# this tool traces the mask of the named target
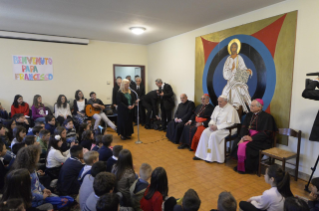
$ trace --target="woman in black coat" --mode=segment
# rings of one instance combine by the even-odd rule
[[[133,120],[134,108],[137,102],[135,95],[129,88],[129,86],[130,82],[128,80],[124,79],[121,84],[120,88],[117,94],[118,113],[117,122],[117,133],[122,136],[121,137],[122,140],[128,139],[134,133],[133,124]]]

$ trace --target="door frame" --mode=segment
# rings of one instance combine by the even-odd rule
[[[116,66],[125,67],[137,67],[141,68],[141,76],[140,76],[142,79],[142,84],[145,88],[145,65],[129,65],[117,64],[113,64],[113,87],[114,87],[116,83],[115,72],[115,68]]]

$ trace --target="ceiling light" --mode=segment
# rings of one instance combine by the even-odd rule
[[[136,34],[137,35],[143,34],[145,32],[146,28],[142,27],[131,27],[130,29],[132,33]]]

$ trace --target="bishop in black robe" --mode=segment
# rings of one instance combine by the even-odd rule
[[[199,126],[203,126],[207,129],[211,116],[211,115],[214,109],[214,106],[209,103],[209,96],[205,94],[205,95],[202,96],[202,104],[197,106],[191,117],[188,121],[186,125],[184,126],[181,137],[180,136],[179,143],[182,145],[177,148],[182,149],[183,149],[187,147],[191,148],[193,138]],[[198,117],[202,119],[206,119],[205,121],[201,122],[196,122],[196,117]]]
[[[237,140],[235,140],[232,146],[231,156],[236,159],[238,158],[237,153],[238,155],[238,143],[243,142],[249,141],[246,146],[246,158],[244,161],[245,173],[253,173],[258,170],[258,162],[259,150],[263,150],[271,148],[274,140],[275,132],[278,131],[276,124],[273,117],[269,114],[263,111],[262,110],[263,102],[261,99],[257,99],[252,102],[250,108],[251,112],[247,114],[242,124],[239,137]],[[253,131],[257,131],[257,134],[251,135]],[[259,107],[257,111],[255,110],[256,106]],[[238,169],[239,173],[243,173],[243,172]],[[235,167],[236,171],[238,167]],[[259,105],[257,102],[260,101]]]
[[[318,88],[316,91],[316,87],[319,87],[319,83],[318,80],[313,80],[307,79],[306,87],[302,94],[303,97],[307,99],[318,100],[319,100],[319,92]],[[319,110],[318,112],[313,125],[309,139],[309,140],[314,141],[319,141]]]
[[[185,124],[190,118],[195,107],[194,102],[188,100],[186,95],[182,93],[181,97],[181,101],[183,101],[179,104],[177,109],[175,115],[174,119],[169,122],[167,126],[167,132],[166,137],[171,141],[177,144],[178,144],[179,140]]]

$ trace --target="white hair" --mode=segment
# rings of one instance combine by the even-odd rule
[[[155,82],[160,83],[162,83],[162,79],[159,79],[159,78],[155,80]]]
[[[223,100],[228,101],[227,98],[227,96],[225,95],[221,95],[218,97],[225,99]]]

